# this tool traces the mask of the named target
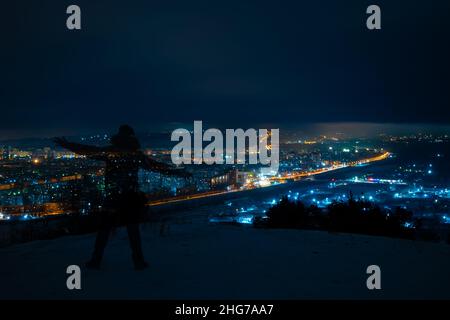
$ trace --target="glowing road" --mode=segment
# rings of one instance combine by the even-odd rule
[[[291,180],[297,180],[301,178],[308,177],[345,168],[352,167],[373,162],[385,160],[390,156],[390,152],[385,152],[381,154],[373,157],[372,157],[351,162],[345,163],[336,164],[329,167],[317,169],[318,170],[304,172],[292,173],[279,177],[271,177],[270,180],[281,183],[285,183]],[[230,193],[244,191],[250,188],[244,188],[240,189],[225,191],[224,190],[218,191],[210,191],[191,195],[179,196],[157,200],[151,201],[147,204],[150,206],[155,206],[177,202],[189,200],[198,199],[216,196]],[[265,188],[264,186],[259,188]]]

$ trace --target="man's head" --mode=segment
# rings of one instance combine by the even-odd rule
[[[138,139],[136,138],[135,133],[132,127],[128,125],[121,125],[119,128],[118,133],[111,138],[111,144],[116,147],[121,149],[130,150],[136,150],[140,148],[140,145]]]
[[[128,125],[125,124],[120,126],[118,131],[118,135],[125,136],[135,136],[135,133],[132,127]]]

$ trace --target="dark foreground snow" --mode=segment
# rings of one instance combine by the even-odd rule
[[[450,298],[450,246],[446,245],[366,236],[295,230],[268,230],[226,225],[214,225],[189,221],[171,221],[169,230],[162,232],[159,224],[143,226],[143,245],[150,269],[139,272],[133,271],[125,230],[118,230],[106,249],[103,271],[82,270],[82,290],[69,291],[66,287],[66,266],[73,264],[82,265],[90,254],[94,239],[94,235],[74,236],[47,241],[38,241],[0,249],[0,299],[35,298],[77,298],[174,299],[221,298],[228,299],[283,299],[374,298],[378,299],[433,298]],[[366,267],[372,264],[380,265],[382,274],[382,291],[369,291],[366,287]]]

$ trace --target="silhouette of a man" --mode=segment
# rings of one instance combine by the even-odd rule
[[[145,208],[145,195],[139,192],[138,173],[139,168],[155,171],[165,174],[183,177],[190,176],[183,170],[175,169],[166,164],[151,159],[143,154],[140,148],[140,144],[132,128],[127,125],[121,125],[118,133],[111,138],[111,145],[104,147],[93,146],[70,142],[63,138],[54,138],[55,143],[78,154],[84,155],[92,159],[104,161],[106,163],[105,170],[105,190],[106,194],[103,213],[101,216],[100,227],[96,238],[94,251],[91,259],[86,264],[87,268],[99,269],[103,255],[110,233],[117,224],[126,225],[135,269],[140,270],[148,267],[143,255],[139,227]]]

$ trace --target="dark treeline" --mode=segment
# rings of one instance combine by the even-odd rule
[[[281,200],[267,211],[267,218],[257,220],[255,225],[274,228],[289,228],[319,230],[326,230],[332,232],[337,232],[354,233],[410,239],[439,240],[434,234],[430,235],[430,231],[422,230],[421,220],[413,217],[413,213],[405,208],[398,207],[393,210],[385,209],[381,208],[372,202],[360,199],[354,199],[351,193],[348,201],[334,201],[325,208],[321,209],[315,205],[308,206],[300,201],[290,201],[287,196],[283,196]]]

